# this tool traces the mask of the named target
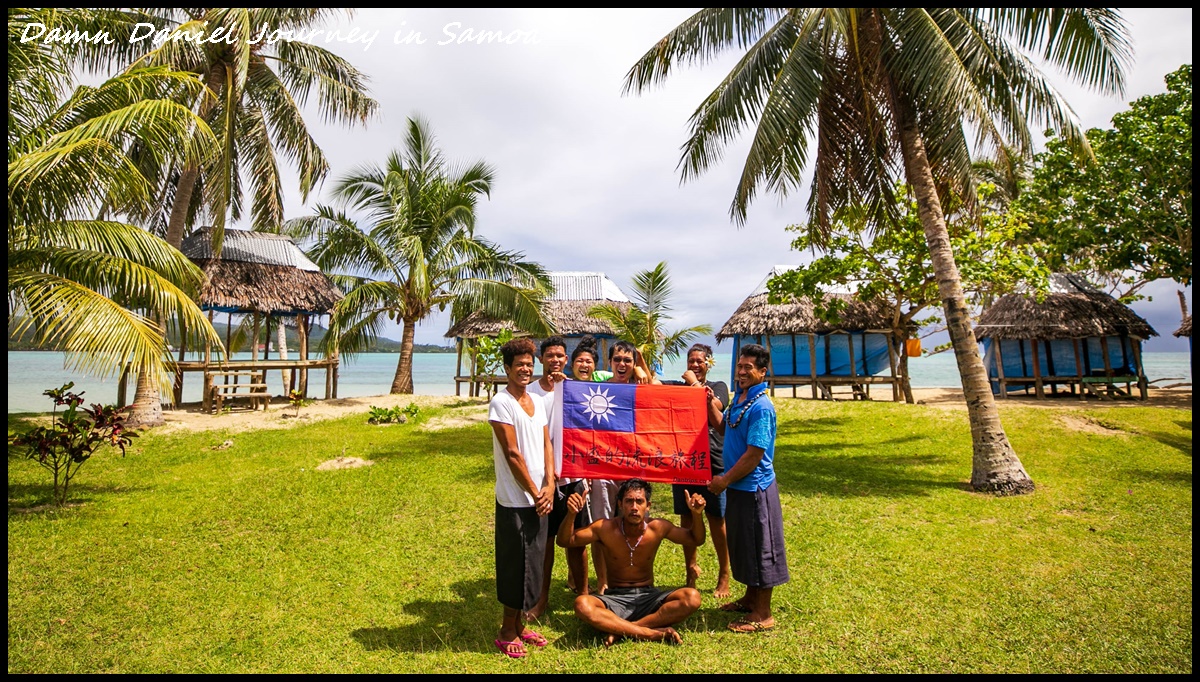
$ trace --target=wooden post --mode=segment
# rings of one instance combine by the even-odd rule
[[[476,397],[478,394],[478,385],[476,381],[477,370],[478,362],[477,364],[478,356],[477,339],[472,338],[467,340],[472,346],[470,356],[470,382],[468,388],[468,397]]]
[[[260,319],[259,314],[256,310],[253,314],[253,334],[251,344],[252,364],[256,365],[258,358],[258,345],[260,326]]]
[[[183,376],[183,369],[177,364],[175,371],[173,390],[173,398],[174,404],[177,409],[182,402]],[[178,362],[183,362],[186,350],[186,327],[181,320],[179,328],[179,339]]]
[[[1079,382],[1079,400],[1087,400],[1087,389],[1084,388],[1084,359],[1080,358],[1079,347],[1079,339],[1073,339],[1069,342],[1075,350],[1075,377]]]
[[[333,352],[333,375],[332,398],[337,399],[338,395],[338,386],[339,372],[340,358],[338,352]]]
[[[213,376],[207,368],[203,371],[202,390],[202,410],[205,414],[212,412],[212,395],[214,383]]]
[[[899,402],[899,387],[897,381],[897,365],[898,359],[894,342],[899,337],[895,334],[890,334],[887,338],[887,344],[889,359],[889,370],[892,381],[893,402]]]
[[[225,360],[227,361],[231,360],[235,350],[231,346],[232,322],[232,310],[227,315],[227,328],[225,348]]]
[[[1140,340],[1132,337],[1130,339],[1132,347],[1138,380],[1138,386],[1141,399],[1144,401],[1148,399],[1148,384],[1143,367],[1140,346]]]
[[[997,369],[997,375],[1000,397],[1007,400],[1007,390],[1003,366],[1002,350],[1002,339],[998,338],[994,338],[996,351],[995,358]]]
[[[211,354],[212,348],[210,342],[206,341],[205,345],[204,362],[206,370],[211,360]],[[214,314],[214,310],[208,310],[208,319],[211,325],[213,321]]]
[[[298,321],[301,326],[300,333],[300,342],[302,359],[309,360],[309,355],[308,351],[309,347],[311,327],[310,320],[308,315],[302,315]],[[307,398],[308,394],[308,366],[306,362],[301,369],[298,389],[303,397]]]
[[[1102,335],[1100,341],[1106,380],[1104,395],[1111,399],[1112,395],[1112,380],[1113,374],[1109,352],[1107,337]]]
[[[455,395],[460,397],[461,385],[458,379],[462,374],[463,340],[461,336],[456,339],[457,354],[455,376]]]
[[[847,332],[846,334],[848,343],[850,366],[850,376],[852,379],[857,378],[856,360],[853,345],[853,340],[854,336],[853,333]]]
[[[768,363],[768,369],[767,380],[768,380],[770,396],[774,398],[775,392],[775,380],[774,363],[769,360]],[[768,357],[771,358],[771,349],[770,336],[766,334],[765,338],[766,342],[765,347],[768,353]]]
[[[810,368],[812,396],[814,400],[818,399],[817,370],[817,361],[815,343],[817,337],[814,333],[809,333]]]
[[[1043,342],[1043,348],[1045,352],[1047,360],[1047,368],[1048,376],[1051,377],[1050,387],[1052,396],[1057,396],[1057,381],[1052,380],[1058,376],[1054,362],[1051,340],[1045,339]]]
[[[205,344],[204,361],[201,403],[203,412],[207,413],[211,411],[212,377],[210,373],[211,354],[212,348],[210,342],[206,341]],[[214,316],[214,311],[210,309],[208,312],[208,319],[211,326]]]
[[[1030,340],[1033,363],[1033,374],[1035,386],[1035,396],[1038,398],[1045,398],[1044,394],[1040,364],[1038,343],[1035,338]]]

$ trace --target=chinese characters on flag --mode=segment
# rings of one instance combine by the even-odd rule
[[[561,451],[563,476],[573,478],[629,479],[637,477],[648,481],[696,484],[709,482],[711,478],[705,392],[693,387],[679,386],[622,384],[567,381],[555,392],[556,408],[561,416],[561,437],[556,440]]]

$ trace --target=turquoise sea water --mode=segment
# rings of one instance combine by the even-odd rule
[[[74,380],[76,391],[85,391],[84,399],[90,402],[114,403],[117,395],[117,378],[101,379],[81,375],[64,368],[64,353],[43,351],[8,352],[8,412],[42,412],[51,410],[51,403],[41,392]],[[398,363],[398,354],[360,354],[342,365],[339,372],[338,397],[359,397],[387,394]],[[453,395],[456,354],[418,353],[413,356],[415,393],[427,395]],[[943,353],[935,356],[910,359],[914,387],[956,387],[960,385],[953,354]],[[1143,358],[1149,380],[1172,378],[1182,382],[1191,382],[1191,353],[1146,353]],[[188,373],[185,377],[183,402],[200,402],[201,373]],[[309,371],[310,395],[323,397],[325,379],[323,371]],[[729,357],[723,353],[718,356],[718,366],[710,373],[713,378],[729,382]],[[272,394],[283,395],[281,372],[268,372],[268,383]],[[681,375],[686,367],[681,359],[666,364],[664,376],[673,378]],[[247,353],[236,355],[237,360],[250,359]],[[131,381],[128,395],[132,401],[133,389]]]

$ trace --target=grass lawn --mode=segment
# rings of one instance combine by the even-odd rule
[[[369,426],[364,415],[270,431],[143,436],[124,459],[105,451],[82,468],[66,509],[49,509],[49,475],[29,461],[10,459],[8,478],[8,669],[9,673],[178,672],[494,673],[513,672],[1074,672],[1190,673],[1192,669],[1192,412],[1163,408],[1051,410],[1006,405],[1002,413],[1010,438],[1038,487],[1034,495],[997,499],[969,492],[970,436],[965,412],[886,403],[779,400],[780,438],[776,455],[792,581],[775,590],[776,631],[754,635],[731,634],[711,592],[717,570],[710,543],[702,548],[704,604],[681,628],[683,646],[625,642],[605,651],[596,633],[574,619],[561,549],[555,566],[550,613],[536,626],[552,643],[519,662],[501,657],[492,645],[501,619],[493,579],[493,472],[490,429],[484,424],[424,431],[432,419],[480,411],[479,405],[427,410],[407,425]],[[681,585],[684,565],[679,547],[666,544],[658,557],[658,585]],[[365,468],[316,472],[316,465],[344,454],[375,461]],[[1066,414],[1114,429],[1106,436],[1080,430],[1063,421]],[[656,483],[653,505],[661,514],[670,511],[669,487]],[[212,450],[228,437],[234,447]]]

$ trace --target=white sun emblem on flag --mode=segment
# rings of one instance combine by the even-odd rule
[[[583,397],[584,399],[580,404],[584,409],[588,417],[592,420],[597,423],[602,419],[606,421],[614,414],[613,410],[614,402],[613,397],[609,395],[607,389],[599,389],[589,388]]]

